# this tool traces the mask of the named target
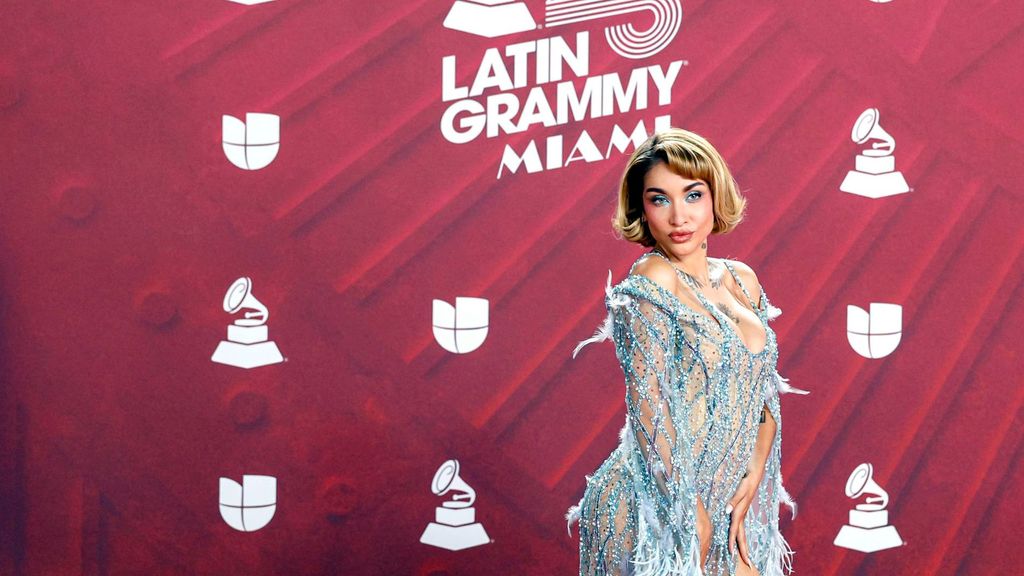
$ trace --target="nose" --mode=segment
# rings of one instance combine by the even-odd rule
[[[675,203],[673,206],[670,222],[672,226],[679,226],[687,221],[687,208],[684,203]]]

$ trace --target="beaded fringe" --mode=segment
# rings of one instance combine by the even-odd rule
[[[691,533],[688,552],[685,556],[676,544],[672,527],[662,525],[649,498],[640,495],[636,540],[629,563],[634,567],[634,576],[704,576],[700,560],[700,547],[696,532]],[[764,576],[785,576],[793,572],[792,559],[794,552],[776,525],[770,531],[765,560]],[[605,291],[608,314],[591,337],[578,343],[571,356],[575,358],[581,349],[589,344],[613,339],[614,327],[614,309],[627,304],[632,300],[629,295],[613,293],[612,273],[609,269]],[[797,512],[797,505],[784,487],[780,473],[777,479],[776,488],[777,503],[789,506],[794,519]],[[774,383],[778,393],[810,394],[808,391],[791,386],[788,380],[775,371]],[[620,432],[620,448],[631,454],[636,448],[636,441],[630,430],[628,421]],[[572,537],[572,524],[581,521],[583,502],[582,497],[579,503],[569,508],[565,516],[567,523],[567,533]],[[766,308],[767,318],[772,321],[781,314],[781,310],[768,302]]]

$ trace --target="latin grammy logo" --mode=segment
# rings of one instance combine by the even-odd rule
[[[847,331],[848,341],[852,348],[860,355],[866,358],[876,359],[884,357],[892,353],[897,347],[901,339],[902,327],[902,306],[895,304],[871,302],[869,312],[855,305],[847,305]]]
[[[492,38],[534,29],[536,25],[528,8],[524,2],[512,0],[456,0],[443,23],[444,27],[485,37]]]
[[[856,499],[865,494],[869,495],[849,513],[849,524],[843,526],[834,541],[837,546],[869,553],[902,545],[903,541],[894,527],[888,524],[888,513],[885,509],[888,502],[888,493],[873,480],[873,466],[869,463],[861,463],[851,474],[846,485],[845,493],[848,497]]]
[[[231,163],[244,170],[258,170],[267,166],[275,159],[280,147],[280,117],[274,114],[256,113],[247,113],[245,122],[230,115],[222,115],[222,141],[224,153]]]
[[[241,484],[229,478],[221,477],[219,483],[219,506],[222,518],[228,525],[237,530],[245,532],[253,532],[266,526],[273,519],[276,509],[277,478],[272,476],[258,475],[244,475]]]
[[[266,324],[269,317],[269,312],[266,307],[252,295],[252,283],[249,277],[242,277],[235,281],[228,290],[224,299],[223,308],[228,313],[235,314],[243,310],[247,310],[242,317],[235,320],[233,324],[228,326],[228,340],[220,342],[211,358],[214,362],[247,369],[283,362],[283,357],[276,344],[268,339],[268,328]]]
[[[245,5],[254,5],[269,2],[274,0],[228,0],[231,2],[237,3]]]
[[[611,49],[624,58],[641,59],[654,55],[668,46],[676,36],[681,26],[683,12],[680,0],[546,0],[545,26],[549,28],[581,22],[611,18],[619,19],[624,14],[644,12],[643,20],[651,23],[647,29],[639,30],[633,23],[620,23],[605,27],[605,37]]]
[[[652,22],[649,28],[640,31],[631,23],[614,24],[605,28],[605,36],[611,48],[625,58],[639,59],[651,56],[668,46],[678,33],[682,20],[681,0],[546,0],[544,26],[548,28],[607,18],[620,18],[624,14],[645,12],[645,20]],[[537,27],[525,2],[513,0],[455,0],[443,23],[446,28],[491,38],[532,30]]]
[[[451,491],[455,492],[450,499],[435,509],[435,521],[428,524],[420,539],[422,543],[454,551],[461,550],[489,543],[490,539],[482,525],[475,520],[475,511],[472,505],[475,500],[475,491],[459,477],[459,462],[453,458],[441,464],[433,479],[431,489],[435,495],[441,496]]]
[[[457,297],[455,306],[438,299],[433,299],[433,333],[438,344],[448,351],[455,353],[468,353],[480,347],[487,337],[489,317],[489,303],[487,299],[470,297]]]
[[[893,154],[895,147],[895,141],[891,135],[883,129],[879,123],[879,112],[877,108],[869,108],[860,115],[854,125],[851,137],[856,144],[863,144],[871,140],[877,140],[856,157],[855,169],[848,172],[840,187],[842,191],[874,199],[909,192],[910,188],[901,173],[895,170],[895,160]]]

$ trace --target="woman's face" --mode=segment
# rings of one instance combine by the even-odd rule
[[[643,206],[648,226],[657,246],[663,251],[681,258],[696,251],[706,251],[700,246],[711,233],[714,223],[714,216],[711,192],[706,182],[702,180],[690,180],[674,173],[665,162],[658,162],[646,174],[644,179]]]

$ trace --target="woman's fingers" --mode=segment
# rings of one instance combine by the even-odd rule
[[[749,566],[753,567],[752,563],[749,557],[749,551],[744,529],[742,524],[740,524],[737,533],[737,541],[741,559]]]
[[[744,504],[749,505],[753,498],[755,490],[749,489],[746,485],[741,483],[741,484],[734,495],[729,501],[726,508],[726,514],[731,513],[742,505]]]
[[[730,553],[732,554],[736,552],[735,543],[735,538],[737,523],[735,520],[735,515],[730,521],[729,533],[728,534],[727,545]]]

